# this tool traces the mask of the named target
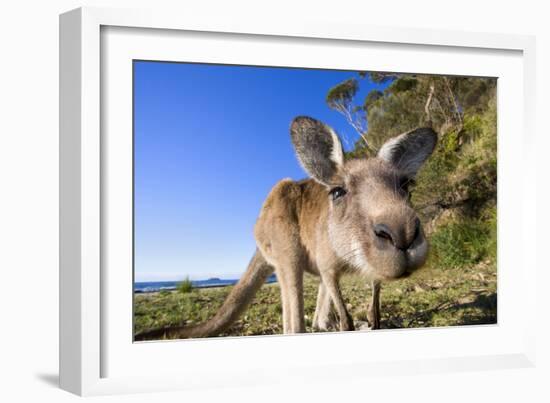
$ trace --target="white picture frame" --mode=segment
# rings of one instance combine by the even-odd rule
[[[391,374],[526,367],[534,365],[534,320],[528,316],[520,322],[511,322],[518,311],[535,313],[535,284],[528,278],[536,278],[535,244],[528,241],[527,234],[536,233],[534,211],[535,195],[533,111],[535,83],[534,38],[527,36],[362,26],[302,19],[285,21],[213,20],[147,10],[125,10],[81,7],[60,16],[60,383],[62,388],[80,395],[146,392],[231,385],[250,385],[301,380],[341,379],[382,373]],[[128,204],[112,205],[113,200],[126,200],[125,194],[110,198],[110,181],[124,185],[125,173],[107,162],[114,152],[123,157],[127,146],[122,135],[111,135],[113,126],[127,133],[128,80],[104,80],[103,74],[120,74],[119,67],[142,52],[162,60],[181,59],[172,46],[186,34],[192,32],[195,39],[215,35],[214,43],[238,37],[243,49],[231,48],[233,53],[208,53],[208,43],[193,59],[205,57],[211,62],[273,64],[265,52],[246,52],[246,46],[269,43],[299,57],[292,49],[293,43],[303,47],[313,42],[343,57],[328,62],[321,60],[322,53],[297,63],[328,67],[351,67],[365,67],[360,60],[352,61],[352,49],[395,49],[397,61],[400,52],[414,52],[432,57],[431,52],[441,52],[441,63],[416,64],[415,71],[429,73],[486,73],[502,71],[502,87],[509,96],[499,102],[499,325],[443,329],[427,329],[275,337],[231,338],[227,340],[197,340],[178,342],[145,343],[137,348],[127,336],[127,304],[117,304],[108,295],[116,284],[123,284],[128,275],[112,276],[109,270],[109,242],[119,242],[107,229],[115,227],[128,236],[125,223],[113,224],[111,208],[126,209]],[[134,360],[163,360],[163,371],[134,371]],[[397,349],[389,355],[388,344],[401,345],[404,339],[427,350],[414,353]],[[322,346],[339,347],[342,353],[330,361],[314,354]],[[369,356],[347,354],[362,343],[376,347]],[[503,229],[513,229],[518,245],[514,251],[500,247],[511,239]],[[518,149],[522,158],[521,168],[512,168],[505,162]],[[508,180],[523,183],[521,193],[503,186]],[[187,357],[186,366],[168,358],[179,354]],[[444,59],[455,60],[453,71],[444,69]],[[478,58],[479,66],[459,60],[463,57]],[[212,367],[214,355],[229,364]],[[384,63],[368,65],[371,70],[384,70]],[[261,361],[267,351],[272,351],[270,360]],[[113,35],[106,44],[105,33]],[[513,128],[520,132],[510,137]],[[116,122],[109,121],[115,112]],[[494,64],[495,57],[503,63]]]

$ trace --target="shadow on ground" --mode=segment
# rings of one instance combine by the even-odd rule
[[[35,374],[36,378],[40,380],[44,383],[53,387],[59,387],[59,376],[58,374],[48,373],[37,373],[39,374]]]

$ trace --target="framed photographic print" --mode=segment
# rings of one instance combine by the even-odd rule
[[[296,374],[313,380],[360,375],[531,366],[534,355],[530,320],[517,321],[534,301],[534,246],[526,240],[533,227],[534,186],[529,186],[532,146],[530,121],[533,87],[533,39],[521,36],[390,29],[307,22],[206,21],[152,12],[87,8],[62,14],[60,66],[61,152],[60,379],[62,388],[85,395],[292,381]]]

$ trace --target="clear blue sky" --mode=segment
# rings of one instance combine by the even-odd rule
[[[358,136],[341,115],[325,106],[325,97],[329,88],[350,77],[359,77],[355,72],[340,71],[233,66],[135,61],[134,67],[135,197],[135,281],[180,280],[188,276],[192,279],[202,279],[211,277],[238,278],[244,271],[255,249],[253,227],[263,201],[274,184],[284,177],[299,179],[306,177],[295,157],[289,135],[289,124],[296,115],[309,115],[330,124],[346,141],[344,147],[350,150]],[[358,99],[362,101],[371,88],[384,88],[363,79]]]

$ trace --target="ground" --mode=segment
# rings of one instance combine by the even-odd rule
[[[381,329],[489,324],[497,323],[497,286],[496,263],[486,260],[467,268],[443,269],[428,266],[409,278],[383,284],[381,296]],[[135,331],[140,332],[169,325],[194,324],[210,318],[221,305],[232,287],[196,289],[186,293],[175,291],[135,295]],[[261,335],[282,333],[281,309],[279,286],[276,283],[262,286],[249,308],[242,316],[223,336]],[[357,329],[365,325],[367,308],[371,292],[366,282],[360,276],[349,276],[342,279],[342,292]],[[305,309],[306,331],[312,332],[312,320],[315,308],[318,279],[311,276],[305,276]]]

